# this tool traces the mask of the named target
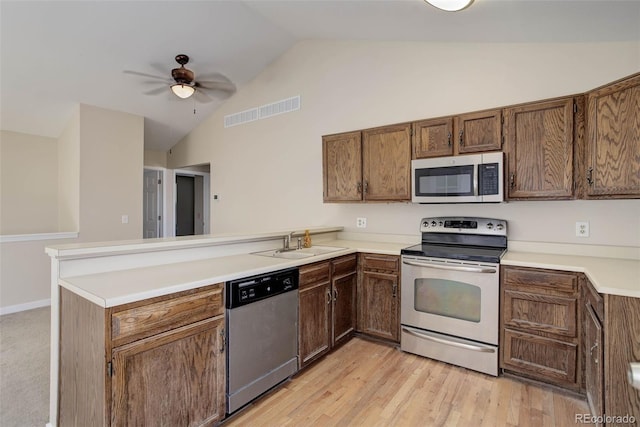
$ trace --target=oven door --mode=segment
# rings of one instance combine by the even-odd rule
[[[499,264],[479,263],[402,255],[402,278],[401,321],[402,325],[494,345],[498,345],[499,309]]]

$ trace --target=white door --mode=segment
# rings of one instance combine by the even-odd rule
[[[162,209],[162,173],[160,170],[144,169],[144,205],[143,212],[144,217],[143,230],[143,238],[153,238],[162,237],[162,219],[161,215]]]

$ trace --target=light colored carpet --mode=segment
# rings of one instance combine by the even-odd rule
[[[44,427],[49,420],[49,385],[50,333],[50,307],[45,307],[27,311],[0,316],[0,427]]]

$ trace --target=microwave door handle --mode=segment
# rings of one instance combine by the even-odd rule
[[[474,175],[473,186],[474,196],[478,198],[479,193],[478,189],[479,183],[479,167],[478,163],[474,163]]]
[[[403,263],[407,265],[418,267],[436,268],[437,269],[458,271],[480,273],[495,273],[497,269],[493,268],[466,266],[441,265],[432,263],[411,261],[403,260]]]

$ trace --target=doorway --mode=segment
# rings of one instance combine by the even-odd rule
[[[175,171],[175,235],[179,236],[200,235],[209,233],[209,186],[209,172],[194,171],[181,169]]]

